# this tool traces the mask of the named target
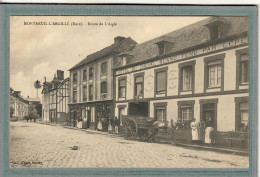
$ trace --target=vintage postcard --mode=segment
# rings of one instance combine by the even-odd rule
[[[9,62],[10,84],[8,88],[9,97],[8,115],[5,119],[7,124],[9,141],[8,146],[8,170],[22,175],[43,173],[51,175],[55,173],[85,175],[140,175],[145,172],[149,174],[182,175],[235,175],[253,176],[254,156],[257,146],[252,132],[256,130],[256,116],[252,111],[256,111],[252,105],[256,99],[252,93],[256,86],[252,84],[257,59],[253,44],[257,44],[253,37],[255,32],[252,28],[255,16],[251,15],[255,8],[245,8],[243,13],[229,14],[209,13],[190,15],[186,14],[158,15],[154,16],[140,13],[122,14],[123,7],[108,6],[115,9],[115,14],[100,8],[96,11],[102,14],[68,14],[64,11],[56,14],[44,14],[10,13],[7,19],[9,32],[9,58],[4,58]],[[48,10],[43,5],[43,11]]]

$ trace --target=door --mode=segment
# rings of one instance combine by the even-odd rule
[[[204,104],[203,107],[203,115],[202,119],[205,123],[207,128],[208,127],[213,127],[215,130],[216,126],[216,108],[215,103],[207,103],[209,104]]]
[[[87,128],[91,127],[90,126],[91,114],[91,109],[89,110],[87,110]]]
[[[119,126],[122,126],[122,115],[125,115],[125,109],[126,108],[122,107],[120,108],[119,109],[118,114]]]
[[[73,113],[73,127],[76,127],[77,113],[75,110]]]

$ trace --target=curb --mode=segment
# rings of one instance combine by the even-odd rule
[[[176,142],[172,144],[171,142],[165,141],[157,141],[156,143],[173,145],[187,148],[192,149],[203,150],[219,152],[226,153],[231,153],[235,155],[249,156],[249,152],[248,151],[244,151],[231,149],[222,148],[205,146],[198,145],[194,145],[190,144]],[[121,135],[117,134],[109,134],[106,132],[99,131],[86,129],[81,129],[74,127],[64,125],[48,123],[44,122],[36,122],[36,123],[53,126],[59,126],[65,128],[70,129],[87,132],[87,133],[94,134],[106,135],[112,137],[122,137]]]

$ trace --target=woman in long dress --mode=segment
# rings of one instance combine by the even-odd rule
[[[199,140],[198,125],[196,122],[196,118],[195,120],[194,118],[190,125],[191,126],[192,136],[192,143],[198,144],[197,143],[198,139]]]
[[[101,131],[102,129],[102,123],[100,119],[97,126],[98,131]]]

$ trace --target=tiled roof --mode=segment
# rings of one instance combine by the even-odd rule
[[[89,55],[84,59],[70,69],[68,70],[72,70],[78,67],[83,65],[94,61],[100,58],[108,55],[114,52],[118,52],[118,53],[130,50],[136,45],[136,42],[132,39],[129,37],[125,39],[124,39],[109,46],[101,50]]]
[[[138,44],[131,50],[130,54],[134,56],[127,64],[132,64],[141,62],[158,56],[158,48],[156,44],[161,41],[167,41],[173,43],[173,49],[167,53],[173,53],[181,50],[199,45],[204,43],[209,42],[209,36],[210,34],[208,29],[205,25],[217,20],[225,23],[229,25],[229,27],[225,33],[223,37],[231,36],[237,34],[248,31],[248,17],[210,17],[206,19],[190,25],[177,30],[156,38],[140,44]]]

